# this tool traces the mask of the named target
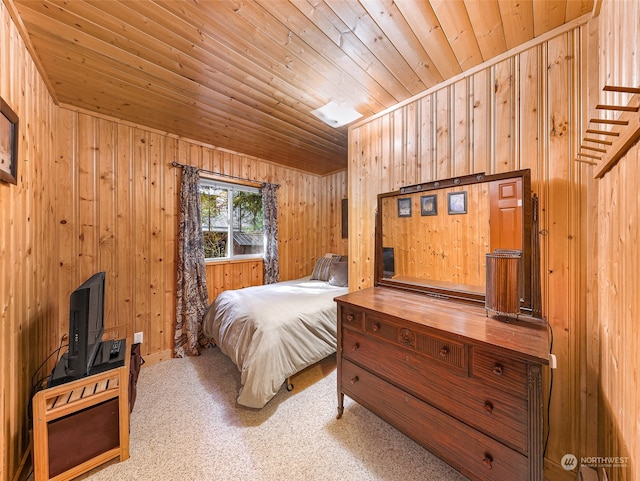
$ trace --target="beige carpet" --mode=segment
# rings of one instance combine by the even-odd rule
[[[182,481],[193,480],[225,480],[269,481],[273,480],[336,481],[356,480],[423,481],[462,481],[466,479],[404,435],[347,397],[344,416],[337,421],[335,355],[293,377],[295,388],[291,393],[284,388],[261,411],[249,410],[235,405],[240,377],[237,368],[217,348],[206,350],[201,357],[170,360],[142,369],[138,383],[138,396],[131,419],[131,435],[130,458],[123,462],[113,462],[95,470],[83,478],[91,481],[114,480]]]

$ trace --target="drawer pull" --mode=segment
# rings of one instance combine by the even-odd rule
[[[355,343],[354,343],[352,347],[352,351],[356,351],[360,346],[358,342],[357,342]]]
[[[380,328],[380,324],[378,323],[374,323],[372,326],[372,330],[375,332],[377,332]]]
[[[492,457],[489,455],[485,455],[485,457],[482,462],[484,462],[483,463],[487,469],[492,469],[492,465],[493,461]]]
[[[490,401],[485,401],[484,406],[484,410],[485,410],[487,414],[491,415],[493,411],[494,406],[493,405]]]
[[[499,364],[496,363],[494,367],[493,368],[493,373],[498,376],[501,376],[503,373],[503,366]]]
[[[357,383],[359,380],[358,376],[354,376],[350,381],[350,382],[352,385]]]
[[[446,357],[449,353],[449,349],[447,346],[443,346],[440,350],[440,356],[442,357]]]
[[[354,321],[355,317],[354,315],[350,313],[350,314],[347,315],[346,318],[347,321],[352,322]]]

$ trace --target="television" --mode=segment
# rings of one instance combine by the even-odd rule
[[[104,330],[104,312],[105,272],[98,272],[88,279],[70,294],[69,327],[69,339],[67,357],[66,376],[73,378],[79,378],[89,375],[100,346]]]

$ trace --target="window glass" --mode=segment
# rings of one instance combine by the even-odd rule
[[[264,237],[262,207],[262,196],[259,189],[250,187],[211,181],[207,179],[201,179],[200,190],[202,225],[202,229],[205,248],[205,259],[212,259],[232,258],[245,256],[254,257],[262,256],[264,249]]]

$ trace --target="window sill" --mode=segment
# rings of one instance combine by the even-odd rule
[[[231,264],[252,263],[258,261],[262,262],[264,257],[238,257],[231,259],[226,258],[224,259],[209,259],[205,261],[205,265]]]

